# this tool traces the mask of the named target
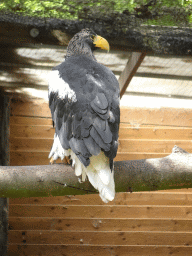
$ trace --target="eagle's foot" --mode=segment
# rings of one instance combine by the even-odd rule
[[[78,182],[80,183],[84,183],[83,182],[82,178],[78,178]]]
[[[65,156],[63,160],[63,163],[67,165],[71,165],[72,163],[72,161],[69,156]]]
[[[54,161],[53,157],[51,157],[50,162],[51,165],[55,163],[55,159]]]

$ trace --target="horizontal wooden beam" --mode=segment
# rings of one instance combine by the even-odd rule
[[[19,150],[11,151],[11,165],[14,166],[18,166],[23,165],[21,166],[34,165],[49,165],[49,161],[48,157],[50,150],[50,148],[48,151],[34,150],[35,151],[29,150]],[[118,153],[114,161],[138,160],[142,159],[157,158],[161,158],[166,156],[170,153],[162,153],[144,152],[124,152],[122,153]],[[56,162],[61,163],[60,159]]]
[[[51,230],[80,231],[96,231],[96,229],[99,231],[115,231],[119,230],[124,231],[133,231],[133,226],[135,232],[140,231],[164,231],[168,232],[172,231],[183,232],[191,232],[192,226],[192,219],[178,219],[174,222],[172,218],[164,218],[163,216],[159,218],[135,218],[137,217],[129,218],[121,218],[121,214],[119,218],[111,218],[108,216],[105,218],[100,218],[99,221],[97,217],[88,219],[83,216],[81,219],[75,218],[66,218],[61,216],[56,219],[54,218],[38,216],[39,217],[9,217],[9,224],[13,230],[23,231],[24,230],[43,230],[50,231],[50,227],[52,227]],[[63,197],[53,197],[54,201],[53,205],[56,205],[56,198],[60,200],[58,204],[65,202]],[[125,194],[124,192],[121,199],[122,200],[117,202],[123,205],[124,201],[123,197]],[[75,202],[76,195],[74,199],[67,199],[75,204],[78,199],[77,198]],[[93,196],[92,194],[90,199],[89,197],[89,204],[93,202]],[[142,197],[143,201],[133,201],[136,203],[145,202],[145,198]],[[98,199],[98,205],[102,204],[100,198],[96,195]],[[172,204],[174,204],[176,197],[177,199],[178,194],[175,194],[175,198],[173,199]],[[127,193],[130,199],[135,193],[129,194],[131,193]],[[84,195],[78,200],[81,201],[86,196]],[[183,201],[181,200],[179,205],[183,207]],[[15,207],[15,204],[10,204],[10,208]],[[189,197],[184,194],[183,194],[183,198]],[[158,206],[160,201],[155,201]],[[36,201],[41,198],[34,198]],[[27,199],[28,204],[31,202]],[[151,198],[150,203],[153,202]],[[116,200],[112,203],[116,203]],[[37,204],[40,204],[39,200]],[[152,194],[150,191],[150,196]],[[38,206],[36,204],[36,209]],[[167,201],[165,201],[164,206],[165,204]],[[168,196],[170,195],[168,192]]]
[[[166,125],[173,126],[188,127],[192,127],[192,109],[172,108],[173,109],[167,108],[154,109],[146,108],[141,108],[121,107],[120,113],[121,115],[120,117],[121,123],[129,123],[135,128],[139,127],[144,124],[149,125],[155,125],[159,126]],[[45,121],[46,117],[51,119],[51,113],[48,106],[48,103],[41,100],[35,100],[32,102],[19,102],[21,101],[12,102],[11,107],[11,115],[14,116],[33,118],[38,118],[42,117]]]
[[[78,256],[102,255],[110,256],[113,255],[127,255],[127,251],[128,253],[133,256],[154,255],[159,256],[166,255],[183,256],[183,255],[187,256],[191,256],[192,246],[187,246],[189,245],[184,246],[180,245],[176,246],[169,246],[165,245],[161,246],[155,245],[145,245],[140,246],[134,245],[112,245],[114,246],[108,245],[93,245],[87,244],[61,245],[46,244],[36,245],[14,244],[9,245],[9,250],[10,254],[15,255],[15,253],[22,255],[34,256],[35,255],[41,255],[43,251],[43,256],[56,255],[62,255],[64,251],[64,253],[70,255],[75,255],[78,251]]]
[[[192,189],[187,188],[187,189],[166,190],[154,191],[146,191],[130,193],[126,193],[122,192],[117,194],[114,202],[109,202],[108,205],[141,205],[145,206],[152,205],[159,205],[186,206],[192,206]],[[65,196],[51,197],[33,198],[35,197],[27,198],[9,198],[9,205],[12,205],[13,208],[15,204],[20,205],[29,205],[27,204],[34,205],[56,205],[60,204],[62,199],[62,204],[69,206],[74,205],[84,205],[89,206],[91,201],[91,205],[105,205],[105,203],[101,201],[97,194],[89,194],[85,195],[81,195]],[[191,221],[191,227],[189,231],[192,229],[192,218]],[[182,227],[187,229],[190,227]],[[187,193],[187,198],[186,196]]]
[[[149,125],[141,125],[137,127],[137,124],[133,125],[129,124],[120,124],[119,137],[120,140],[129,140],[127,139],[134,140],[162,140],[173,141],[187,140],[192,141],[192,128],[184,127],[161,126]],[[46,140],[53,140],[55,130],[52,127],[51,121],[50,125],[35,125],[31,124],[31,125],[26,124],[20,125],[11,125],[11,139],[13,144],[11,148],[12,150],[20,148],[20,144],[16,143],[19,139],[28,141],[30,144],[30,140],[39,140],[37,139]],[[32,120],[36,118],[31,118]],[[41,124],[41,119],[39,122]],[[26,119],[24,120],[29,120],[30,119]],[[15,139],[15,144],[14,142]]]
[[[127,91],[123,94],[126,95],[134,96],[149,97],[165,98],[172,99],[180,99],[191,100],[192,98],[192,96],[188,96],[184,95],[185,96],[174,94],[165,94],[167,93],[163,94],[155,93],[145,92],[147,93],[143,92],[131,91]]]
[[[27,245],[32,244],[42,244],[52,244],[56,245],[63,244],[70,245],[79,244],[81,240],[83,244],[100,245],[109,245],[113,246],[118,244],[119,245],[135,245],[137,240],[137,246],[148,245],[174,246],[181,245],[185,246],[187,241],[192,241],[192,232],[186,232],[184,236],[182,232],[171,232],[165,235],[165,232],[153,231],[142,231],[138,232],[132,231],[123,231],[123,235],[121,231],[104,231],[100,232],[90,231],[53,231],[52,229],[51,233],[46,231],[27,230],[26,241]],[[143,214],[147,207],[144,209],[137,209],[141,207],[133,207],[126,209],[119,206],[115,207],[110,207],[110,210],[113,210],[114,217],[118,217],[119,211],[128,212],[130,213],[125,213],[124,217],[126,218],[126,214],[128,215],[135,210],[135,215],[137,215],[136,212]],[[21,231],[12,230],[14,231],[9,231],[9,242],[11,243],[22,244],[24,239],[21,235]],[[81,206],[79,210],[80,213],[86,212],[88,211],[87,207]],[[98,211],[109,212],[108,209],[101,210],[98,205]],[[66,212],[77,211],[78,209],[71,209],[67,209]],[[61,215],[62,206],[58,211]],[[160,210],[156,207],[158,209],[153,209],[153,212]],[[93,207],[94,210],[97,211],[94,206],[90,206],[89,208]],[[172,238],[170,239],[167,238],[168,234]],[[93,210],[90,209],[90,213],[93,214]],[[49,207],[48,207],[47,212],[50,212]],[[191,206],[189,209],[183,209],[186,210],[191,210]],[[84,207],[84,211],[82,211],[83,207]],[[54,208],[58,208],[57,206]]]
[[[192,141],[188,138],[187,140],[183,140],[175,139],[174,140],[168,139],[168,135],[167,134],[167,139],[151,139],[150,137],[147,139],[137,138],[139,139],[121,139],[121,137],[120,136],[119,142],[118,153],[149,153],[147,154],[154,153],[167,153],[167,154],[171,153],[173,147],[176,145],[183,148],[189,152],[192,153]],[[46,138],[11,138],[10,143],[11,141],[11,152],[23,152],[23,153],[31,151],[32,152],[36,152],[37,150],[41,152],[45,152],[47,155],[51,148],[53,143],[53,138],[50,139]],[[149,133],[150,135],[150,130]]]
[[[135,75],[135,76],[140,77],[151,78],[164,79],[177,80],[192,81],[192,76],[186,75],[181,75],[173,74],[175,75],[169,74],[158,73],[142,72],[137,72]]]

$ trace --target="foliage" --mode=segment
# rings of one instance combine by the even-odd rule
[[[149,24],[160,25],[176,25],[187,24],[192,23],[192,0],[133,0],[99,0],[101,1],[93,0],[2,0],[0,7],[0,11],[7,11],[15,13],[19,13],[25,15],[48,18],[75,19],[81,19],[81,13],[86,14],[88,18],[90,15],[90,9],[92,14],[95,9],[101,14],[114,13],[120,13],[125,12],[130,13],[139,17],[143,18],[145,23]],[[148,14],[148,17],[144,15],[147,10]],[[151,5],[147,5],[148,3],[152,3]]]

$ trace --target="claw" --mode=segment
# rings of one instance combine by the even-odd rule
[[[53,157],[51,157],[50,162],[51,165],[55,163],[55,159],[54,161]]]
[[[65,164],[68,165],[66,164],[71,165],[71,160],[69,156],[65,156],[63,160],[64,164]]]
[[[83,182],[81,178],[78,178],[78,182],[80,183],[84,183]]]
[[[75,160],[72,160],[72,168],[75,169]]]

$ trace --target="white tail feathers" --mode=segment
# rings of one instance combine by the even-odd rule
[[[106,203],[113,200],[115,196],[115,190],[114,175],[114,171],[110,172],[112,171],[110,170],[109,180],[108,184],[104,184],[106,183],[106,180],[104,180],[104,183],[100,176],[98,172],[99,171],[93,170],[95,171],[88,170],[86,173],[90,182],[93,186],[94,187],[99,191],[99,194],[102,200]],[[108,171],[109,170],[105,171],[108,172]]]
[[[105,155],[103,151],[102,153],[102,150],[98,156],[92,156],[90,159],[90,164],[85,170],[86,173],[91,184],[99,191],[101,199],[106,203],[113,200],[115,196],[115,190],[114,175],[114,171],[110,169],[109,160]]]
[[[53,157],[54,161],[55,159],[56,161],[59,156],[62,160],[65,156],[67,156],[71,155],[72,163],[73,164],[75,168],[75,172],[76,176],[78,176],[82,175],[82,181],[85,181],[86,177],[87,176],[89,180],[93,187],[99,191],[99,194],[102,200],[106,203],[113,200],[115,196],[114,171],[110,169],[109,159],[105,156],[104,152],[100,151],[99,155],[90,157],[90,164],[87,168],[82,164],[76,155],[71,149],[67,150],[64,150],[61,145],[58,136],[55,135],[54,140],[54,142],[50,153],[48,158]]]
[[[85,181],[86,177],[87,176],[89,180],[93,187],[99,191],[99,194],[102,200],[106,203],[113,200],[115,196],[114,171],[110,169],[109,162],[109,160],[102,151],[98,156],[94,156],[90,157],[90,164],[88,167],[84,167],[84,166],[80,161],[76,155],[71,151],[71,158],[73,162],[74,160],[75,166],[75,174],[78,176],[82,175],[82,181]]]
[[[111,169],[109,172],[108,168],[106,171],[106,169],[102,169],[98,171],[97,172],[102,182],[106,185],[108,185],[110,183],[111,177]]]

